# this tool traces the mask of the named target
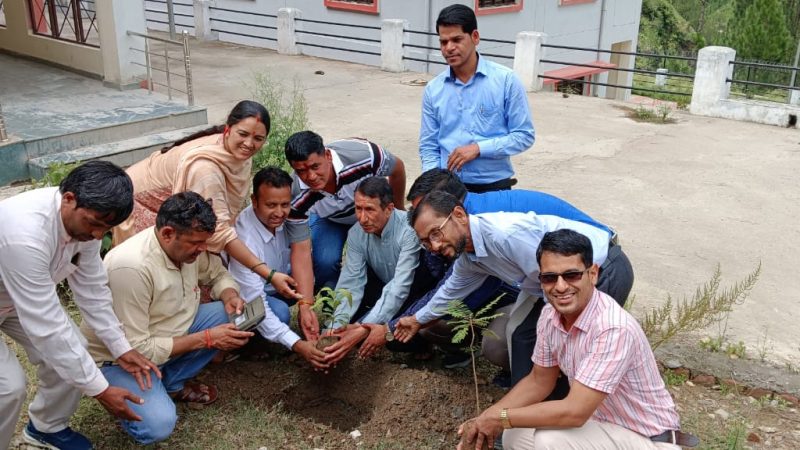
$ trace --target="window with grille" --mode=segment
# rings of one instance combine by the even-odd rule
[[[475,10],[477,15],[482,15],[498,13],[515,12],[520,11],[523,6],[523,0],[475,0]]]
[[[329,8],[346,10],[373,13],[378,14],[378,0],[324,0],[325,6]]]
[[[0,27],[4,27],[6,26],[6,22],[4,10],[3,5],[3,0],[0,0]]]
[[[478,0],[478,8],[485,8],[503,6],[512,6],[517,4],[517,0]]]
[[[95,0],[27,0],[31,21],[32,30],[35,34],[95,47],[99,47],[99,37],[95,5]]]

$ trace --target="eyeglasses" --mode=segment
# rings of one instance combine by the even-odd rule
[[[591,266],[583,270],[572,270],[560,273],[540,273],[538,277],[541,284],[544,285],[548,285],[557,283],[559,277],[563,278],[565,282],[570,283],[575,283],[581,280],[583,276],[591,267]]]
[[[421,244],[426,250],[430,250],[433,243],[440,243],[443,237],[443,233],[442,230],[451,217],[452,215],[452,211],[443,222],[435,229],[429,234],[427,238],[420,239]]]

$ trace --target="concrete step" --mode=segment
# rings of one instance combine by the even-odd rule
[[[184,106],[162,105],[148,106],[147,112],[136,111],[130,112],[130,117],[126,120],[125,115],[115,111],[111,118],[104,118],[100,120],[92,121],[80,116],[75,119],[76,127],[79,131],[71,132],[65,132],[54,127],[52,135],[25,139],[25,146],[28,157],[32,159],[51,154],[65,152],[89,146],[120,141],[138,137],[155,132],[160,132],[179,129],[207,124],[207,113],[205,108],[196,107],[188,109]]]
[[[191,127],[155,133],[114,142],[92,145],[62,152],[45,155],[28,160],[28,169],[32,178],[39,179],[43,177],[51,165],[57,163],[71,163],[97,159],[109,161],[123,167],[129,166],[143,159],[152,152],[195,132],[208,128],[209,124]]]

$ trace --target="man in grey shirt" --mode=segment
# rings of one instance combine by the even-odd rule
[[[352,303],[342,302],[334,313],[334,327],[342,340],[324,350],[329,353],[328,362],[334,364],[340,360],[356,345],[363,340],[368,339],[362,347],[361,356],[368,356],[371,352],[364,353],[371,347],[369,336],[374,333],[376,338],[385,338],[386,327],[367,327],[360,324],[385,324],[401,311],[411,292],[416,270],[419,264],[420,244],[413,229],[408,224],[405,211],[395,210],[392,198],[392,191],[388,182],[384,177],[370,177],[360,183],[355,190],[355,213],[359,223],[348,231],[346,256],[336,289],[346,289],[352,296]],[[348,322],[358,322],[348,326]]]

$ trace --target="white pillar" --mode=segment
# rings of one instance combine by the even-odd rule
[[[546,40],[547,35],[539,32],[529,32],[525,31],[517,34],[516,40],[514,62],[514,71],[521,81],[527,91],[538,91],[542,89],[543,79],[538,77],[541,73],[541,61],[543,50],[542,45]]]
[[[202,40],[218,40],[218,33],[212,31],[210,6],[216,6],[214,0],[193,0],[194,10],[195,32],[195,38]]]
[[[130,36],[126,32],[132,31],[144,34],[146,30],[146,24],[143,3],[129,0],[105,0],[95,2],[101,54],[103,63],[103,80],[105,84],[122,89],[138,87],[138,83],[144,76],[146,71],[144,67],[132,63],[144,64],[144,55],[130,48],[144,49],[142,38]]]
[[[733,65],[729,63],[735,59],[736,51],[730,48],[717,46],[710,46],[702,49],[698,52],[690,111],[692,114],[709,115],[719,101],[728,99],[731,84],[725,81],[733,75]]]
[[[668,69],[664,68],[659,68],[656,70],[657,74],[655,77],[655,86],[660,87],[665,87],[666,85],[667,79]]]
[[[277,51],[281,54],[296,55],[300,54],[297,44],[295,31],[296,23],[294,20],[301,17],[301,11],[295,8],[280,8],[278,12],[277,25]]]
[[[407,21],[398,19],[388,19],[382,21],[381,30],[381,67],[383,71],[397,72],[401,72],[405,70],[403,58],[404,31],[407,26]]]

